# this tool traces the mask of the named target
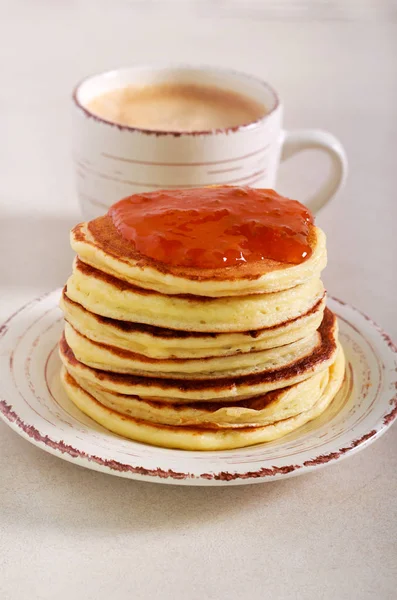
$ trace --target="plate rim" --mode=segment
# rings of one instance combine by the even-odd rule
[[[374,428],[352,441],[349,445],[315,457],[302,463],[282,466],[263,467],[256,470],[242,473],[227,471],[211,472],[198,474],[186,472],[179,472],[172,469],[166,470],[160,467],[153,469],[124,463],[118,460],[103,458],[74,447],[61,439],[58,441],[41,432],[33,425],[28,424],[23,421],[8,401],[0,396],[0,417],[12,430],[37,447],[59,458],[80,466],[108,474],[132,479],[163,483],[194,485],[206,485],[243,484],[264,482],[311,472],[327,465],[332,462],[346,458],[365,448],[385,433],[397,417],[397,378],[396,381],[396,394],[389,399],[390,411],[380,417]],[[327,295],[329,299],[357,313],[367,321],[380,335],[397,362],[397,347],[391,338],[374,320],[359,309],[350,304],[331,295]],[[49,296],[60,294],[62,288],[57,288],[30,300],[13,312],[0,326],[0,340],[5,335],[12,320],[27,308],[31,308]]]

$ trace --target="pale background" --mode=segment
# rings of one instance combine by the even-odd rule
[[[328,234],[329,264],[324,278],[329,291],[367,312],[397,340],[396,304],[397,286],[397,9],[394,1],[330,2],[214,0],[197,2],[57,1],[0,1],[0,71],[2,78],[0,97],[0,313],[1,321],[18,305],[41,293],[62,285],[69,272],[72,255],[68,247],[68,228],[80,219],[73,183],[70,153],[70,91],[76,80],[89,73],[131,63],[165,60],[215,64],[248,71],[271,81],[286,102],[286,127],[319,127],[331,130],[345,145],[351,166],[347,186],[317,220]],[[393,600],[397,593],[397,426],[364,452],[308,476],[254,486],[222,488],[181,488],[134,482],[84,470],[41,452],[0,422],[0,600],[213,599]],[[280,189],[301,199],[327,169],[327,163],[307,153],[280,173]]]

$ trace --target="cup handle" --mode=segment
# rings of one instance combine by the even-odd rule
[[[331,160],[331,171],[328,178],[317,192],[304,203],[313,213],[317,213],[334,196],[338,189],[342,187],[346,178],[348,165],[345,150],[337,138],[324,130],[306,130],[286,131],[283,138],[281,156],[282,161],[286,160],[298,152],[309,149],[313,149],[325,151],[329,156]]]

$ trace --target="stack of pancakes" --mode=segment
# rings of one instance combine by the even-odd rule
[[[322,413],[340,388],[344,375],[344,355],[339,343],[336,318],[325,305],[325,293],[320,274],[326,263],[325,235],[318,227],[311,226],[309,242],[312,250],[310,257],[299,264],[285,264],[270,260],[222,268],[201,270],[164,264],[142,255],[118,233],[110,215],[74,227],[70,242],[77,255],[71,275],[63,292],[61,303],[66,323],[59,351],[63,362],[62,379],[69,397],[81,410],[103,426],[125,437],[160,446],[193,450],[215,450],[241,447],[269,441],[289,433]]]

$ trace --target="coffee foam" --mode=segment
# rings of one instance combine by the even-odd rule
[[[204,86],[193,84],[164,84],[145,85],[144,87],[132,86],[112,90],[96,97],[87,104],[87,109],[97,116],[109,121],[122,125],[144,129],[164,131],[202,131],[231,128],[256,121],[265,115],[267,111],[263,105],[248,97],[233,91],[210,86]]]

